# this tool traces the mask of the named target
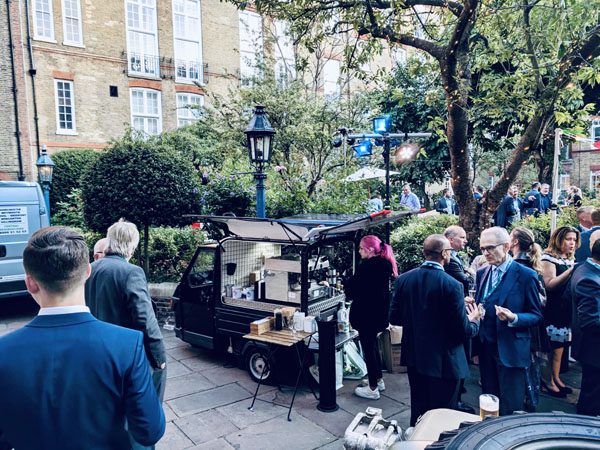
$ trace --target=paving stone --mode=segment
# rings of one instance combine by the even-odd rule
[[[166,349],[173,349],[173,348],[189,346],[190,345],[175,336],[164,337],[164,332],[163,334],[163,340],[165,348]]]
[[[335,441],[318,448],[318,450],[344,450],[343,439],[339,439]]]
[[[256,401],[252,412],[248,408],[251,403],[251,398],[247,401],[235,403],[218,408],[216,410],[239,428],[243,429],[249,426],[266,421],[281,415],[287,414],[287,408],[269,403],[271,402]]]
[[[222,366],[222,361],[215,358],[210,359],[203,355],[197,355],[192,357],[181,359],[180,362],[193,371],[197,371],[198,372],[217,367]]]
[[[346,429],[351,423],[355,416],[345,411],[341,408],[334,412],[323,412],[317,409],[318,401],[313,399],[312,403],[304,404],[298,406],[294,405],[291,418],[294,420],[296,412],[312,422],[318,425],[333,435],[339,437],[343,437]]]
[[[255,381],[250,378],[247,373],[245,378],[239,379],[236,383],[245,389],[253,395],[256,390],[257,384]],[[278,389],[278,387],[276,386],[261,384],[259,392],[262,394]]]
[[[168,422],[166,426],[166,430],[163,437],[156,445],[156,450],[180,450],[188,448],[194,445],[192,441],[186,437],[184,433],[172,422]]]
[[[177,415],[181,417],[215,408],[250,398],[251,396],[248,392],[234,383],[229,385],[224,386],[193,394],[178,398],[169,402],[169,405]],[[242,404],[240,407],[244,407]]]
[[[214,384],[209,381],[199,373],[190,373],[192,374],[185,375],[167,380],[165,391],[164,399],[169,400],[213,388]]]
[[[177,361],[174,361],[168,364],[167,375],[167,379],[169,379],[187,374],[191,373],[192,372],[188,367]]]
[[[278,417],[262,423],[250,426],[238,432],[230,434],[224,437],[227,441],[241,450],[249,449],[247,450],[263,449],[267,448],[272,449],[301,450],[314,449],[320,447],[336,440],[337,438],[315,424],[300,415],[295,415],[291,422],[288,422],[285,416]]]
[[[410,407],[402,411],[391,416],[387,416],[384,411],[384,418],[391,420],[396,420],[398,424],[402,429],[403,432],[410,427],[410,420],[411,412]]]
[[[236,431],[240,428],[236,426],[223,415],[216,411],[212,410],[192,415],[182,418],[176,420],[175,423],[185,434],[190,439],[196,444],[200,444],[215,439]]]
[[[367,407],[371,406],[382,409],[384,415],[392,415],[397,413],[404,409],[407,406],[390,398],[382,394],[379,400],[371,400],[358,397],[353,392],[355,387],[351,387],[351,389],[341,393],[341,395],[338,390],[337,401],[338,406],[354,416],[360,412],[365,412]]]
[[[198,356],[200,352],[200,350],[193,347],[188,344],[184,346],[167,349],[167,353],[172,357],[177,360],[181,360],[187,358]]]
[[[241,379],[248,379],[249,377],[248,373],[245,371],[235,367],[215,367],[215,368],[204,370],[202,371],[202,375],[215,385],[220,386],[236,382]]]
[[[234,450],[236,447],[231,446],[224,438],[219,438],[190,448],[189,450]]]
[[[177,416],[166,402],[163,402],[162,404],[166,422],[170,422],[176,419],[178,417]]]

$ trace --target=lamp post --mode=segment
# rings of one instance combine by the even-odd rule
[[[390,194],[390,153],[393,140],[401,141],[410,138],[429,138],[433,133],[391,133],[392,120],[390,115],[384,115],[373,118],[373,127],[374,133],[362,134],[353,134],[349,133],[341,135],[348,141],[352,143],[355,139],[361,141],[355,148],[358,157],[370,155],[372,146],[371,140],[375,140],[375,145],[379,146],[383,146],[383,155],[386,175],[385,178],[385,202],[384,209],[391,209]],[[397,161],[407,161],[413,158],[418,150],[418,147],[414,144],[403,144],[399,149],[395,156]],[[390,224],[386,222],[386,243],[390,243]],[[339,144],[337,138],[333,143],[334,147]]]
[[[50,188],[52,181],[53,170],[55,165],[51,158],[47,153],[46,145],[42,145],[42,149],[41,154],[37,160],[36,165],[38,169],[38,173],[39,181],[42,187],[44,194],[45,203],[49,221],[50,221],[50,201],[49,196]]]
[[[256,183],[256,216],[262,218],[266,218],[265,205],[265,180],[267,176],[264,172],[264,166],[269,163],[271,155],[274,135],[275,131],[270,124],[263,105],[256,105],[253,116],[248,126],[245,131],[247,138],[247,143],[249,154],[250,162],[255,165],[256,169],[254,176]]]

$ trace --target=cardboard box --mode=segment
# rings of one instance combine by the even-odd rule
[[[391,346],[391,373],[406,373],[408,369],[400,364],[401,354],[401,344],[395,344]]]
[[[400,366],[401,348],[400,344],[392,344],[391,334],[390,330],[384,330],[379,336],[379,343],[383,366],[389,373],[406,373],[407,370],[405,366]]]
[[[265,261],[265,269],[279,271],[295,273],[301,273],[301,264],[300,260],[293,260],[278,258],[266,258]]]
[[[250,323],[250,333],[259,335],[269,331],[273,329],[274,323],[274,317],[265,317],[267,318],[260,319]]]

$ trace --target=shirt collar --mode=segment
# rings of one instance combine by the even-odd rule
[[[38,313],[39,316],[50,315],[71,314],[85,312],[89,313],[90,311],[88,307],[84,305],[74,305],[70,306],[50,307],[41,308]]]
[[[591,264],[594,267],[599,270],[600,270],[600,264],[596,263],[591,257],[588,257],[587,260],[587,262]]]
[[[436,261],[425,261],[422,265],[422,267],[428,267],[426,266],[432,267],[437,269],[438,268],[444,270],[443,265],[440,263]]]

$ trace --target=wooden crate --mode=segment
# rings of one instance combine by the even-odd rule
[[[391,373],[407,373],[407,370],[405,366],[401,366],[400,362],[401,356],[401,344],[391,344]]]
[[[267,318],[260,319],[250,323],[250,333],[252,334],[259,335],[267,332],[274,328],[274,317],[265,317]]]

